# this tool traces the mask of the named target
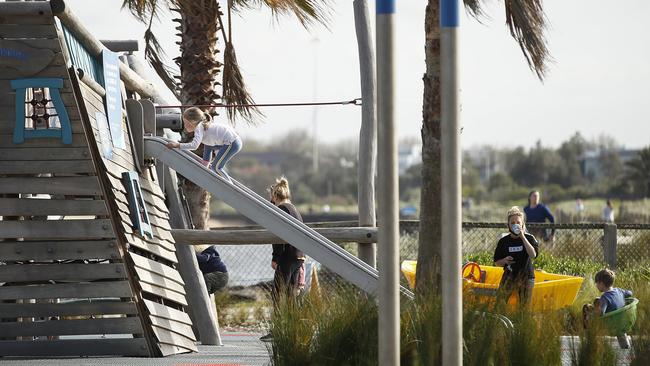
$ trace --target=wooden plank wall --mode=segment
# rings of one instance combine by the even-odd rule
[[[73,356],[112,355],[149,356],[150,352],[136,306],[127,271],[92,159],[74,97],[57,32],[51,14],[42,16],[0,17],[0,38],[21,42],[31,47],[54,51],[54,56],[48,66],[37,74],[21,76],[64,78],[64,87],[61,91],[72,125],[73,145],[63,145],[60,139],[32,139],[16,145],[12,141],[14,122],[15,101],[9,78],[0,79],[0,186],[0,257],[0,268],[0,356]]]
[[[185,296],[184,283],[176,268],[177,264],[174,241],[169,223],[169,212],[165,203],[165,196],[157,181],[154,168],[144,169],[140,177],[140,183],[151,225],[154,238],[142,237],[134,230],[130,215],[130,208],[126,189],[121,178],[123,172],[136,171],[133,152],[126,122],[123,126],[126,149],[113,148],[113,158],[102,157],[102,166],[101,170],[111,187],[111,199],[117,208],[119,219],[118,229],[129,247],[128,254],[129,261],[137,277],[139,289],[147,303],[148,321],[158,341],[158,348],[163,355],[193,351],[196,351],[195,339],[188,316],[184,309],[188,305]],[[105,110],[102,98],[80,81],[80,88],[94,136],[100,134],[94,113]],[[102,152],[102,140],[95,138],[98,150]],[[170,318],[160,314],[174,313],[179,316]]]

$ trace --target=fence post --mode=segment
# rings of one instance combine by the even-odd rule
[[[617,228],[616,224],[610,223],[604,223],[604,235],[603,239],[604,249],[604,257],[605,261],[611,269],[615,269],[617,265]]]

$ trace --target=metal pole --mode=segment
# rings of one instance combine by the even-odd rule
[[[378,346],[379,366],[392,366],[400,364],[399,282],[398,231],[398,195],[396,142],[394,127],[394,113],[393,34],[393,15],[395,11],[395,0],[376,0],[377,77],[378,161],[378,171],[379,243],[379,303]]]
[[[459,111],[458,93],[457,46],[457,31],[459,23],[459,7],[458,0],[440,0],[441,50],[441,179],[442,213],[442,244],[441,253],[442,285],[442,364],[446,366],[462,366],[462,305],[461,282],[461,180],[460,135],[458,119]]]

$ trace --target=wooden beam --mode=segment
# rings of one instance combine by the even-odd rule
[[[93,219],[89,220],[65,220],[25,221],[0,221],[0,232],[3,238],[45,239],[77,239],[81,240],[88,239],[93,239],[112,238],[115,236],[109,219]]]
[[[120,318],[87,319],[75,320],[61,320],[37,322],[0,322],[0,333],[5,337],[32,336],[37,336],[103,334],[142,334],[142,328],[139,317],[124,317]]]
[[[108,279],[119,279],[126,278],[126,271],[123,263],[94,264],[60,264],[16,264],[0,266],[0,282],[33,282],[54,280],[57,281],[72,281]]]
[[[195,340],[193,336],[189,337],[185,334],[182,335],[177,332],[173,332],[163,328],[158,327],[154,325],[152,328],[159,342],[171,345],[174,345],[182,347],[192,351],[197,351]]]
[[[157,274],[184,286],[185,284],[181,276],[177,270],[173,268],[158,262],[149,259],[141,256],[135,253],[129,253],[131,258],[134,262],[135,266],[149,271]]]
[[[135,267],[135,271],[138,277],[139,282],[149,283],[148,284],[166,288],[167,289],[176,292],[180,294],[184,294],[185,290],[183,285],[171,280],[164,277],[156,273],[139,267]]]
[[[167,319],[174,320],[188,325],[192,324],[188,314],[183,312],[166,306],[146,299],[143,299],[144,303],[151,314],[162,318]]]
[[[23,148],[40,147],[83,147],[87,146],[86,138],[83,133],[73,133],[72,138],[73,136],[72,144],[68,145],[63,145],[60,138],[40,138],[28,139],[20,144],[13,144],[13,134],[0,134],[0,146],[7,147]],[[0,104],[2,104],[2,100],[7,98],[0,98]]]
[[[2,17],[9,16],[36,16],[51,17],[52,13],[50,5],[48,2],[0,2],[0,13]]]
[[[188,305],[185,295],[170,290],[164,287],[158,286],[140,281],[139,285],[143,292],[147,292],[156,296],[160,297],[164,299],[173,301],[181,305],[186,306]]]
[[[102,194],[97,177],[93,176],[81,176],[79,177],[31,177],[19,178],[15,177],[9,178],[0,178],[0,194],[30,193],[31,194],[55,194],[72,195],[97,196]]]
[[[133,39],[131,40],[99,40],[105,47],[114,52],[134,52],[139,50],[138,40]]]
[[[57,36],[56,29],[53,24],[45,25],[40,24],[32,25],[4,24],[0,24],[0,35],[2,35],[3,39],[11,39],[34,38],[56,38]]]
[[[282,244],[286,242],[266,230],[212,230],[208,231],[196,230],[172,229],[171,232],[174,238],[177,243],[197,245],[200,244],[243,245],[250,244]],[[340,228],[316,228],[315,231],[332,241],[338,243],[350,242],[369,243],[377,243],[377,228],[369,227],[342,227]]]
[[[115,302],[105,302],[61,303],[54,304],[42,303],[30,303],[26,304],[16,303],[0,303],[0,314],[5,318],[30,317],[70,316],[102,315],[115,314],[133,315],[138,313],[134,302]]]
[[[79,68],[78,70],[77,68],[77,73],[80,81],[81,81],[90,89],[99,95],[99,96],[103,97],[107,94],[106,93],[105,89],[99,84],[93,80],[90,76],[86,75],[83,69]]]
[[[93,56],[98,57],[105,48],[85,27],[82,21],[78,19],[66,5],[63,0],[52,0],[50,2],[53,12],[87,50]],[[155,93],[153,84],[143,79],[129,68],[126,64],[120,62],[120,77],[127,87],[131,90],[135,91],[143,97],[152,97]]]
[[[118,298],[124,298],[133,297],[128,281],[102,281],[100,282],[78,283],[66,283],[35,285],[21,286],[0,286],[0,300],[27,299],[44,299],[67,298],[83,298],[81,299],[109,297]]]
[[[125,338],[123,339],[94,339],[72,340],[56,340],[39,342],[17,341],[0,341],[0,355],[5,356],[26,356],[30,357],[43,356],[98,356],[109,355],[132,356],[150,356],[145,338]]]
[[[0,160],[13,161],[24,161],[39,160],[43,161],[58,160],[77,160],[90,159],[90,153],[88,149],[84,147],[70,148],[66,147],[54,148],[39,148],[41,147],[24,148],[18,147],[21,145],[17,145],[11,148],[0,148]]]
[[[85,215],[96,216],[109,215],[104,200],[76,200],[54,199],[20,198],[0,198],[0,216],[19,216],[52,215],[83,216]]]
[[[15,127],[15,114],[13,115],[0,115],[0,134],[13,134]],[[79,134],[84,132],[82,127],[80,121],[77,119],[70,118],[71,130],[73,134]],[[8,109],[10,108],[4,107],[1,109]],[[15,147],[19,147],[21,145],[14,145]],[[66,147],[69,145],[64,145],[61,147]],[[30,131],[29,127],[26,131]]]
[[[62,174],[95,173],[95,169],[91,160],[67,160],[59,161],[45,160],[43,161],[0,161],[0,172],[7,175],[14,174],[42,174],[47,173]]]
[[[119,259],[116,240],[100,240],[98,241],[4,241],[0,242],[0,258],[6,261],[34,260],[39,261],[46,260],[69,259],[86,259],[90,258],[107,259]]]

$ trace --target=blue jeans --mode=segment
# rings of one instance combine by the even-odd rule
[[[210,161],[209,168],[214,171],[223,171],[227,162],[236,154],[241,150],[242,146],[242,142],[240,137],[228,145],[213,145],[215,146],[204,145],[203,160]],[[214,160],[212,160],[213,152],[216,153]]]

